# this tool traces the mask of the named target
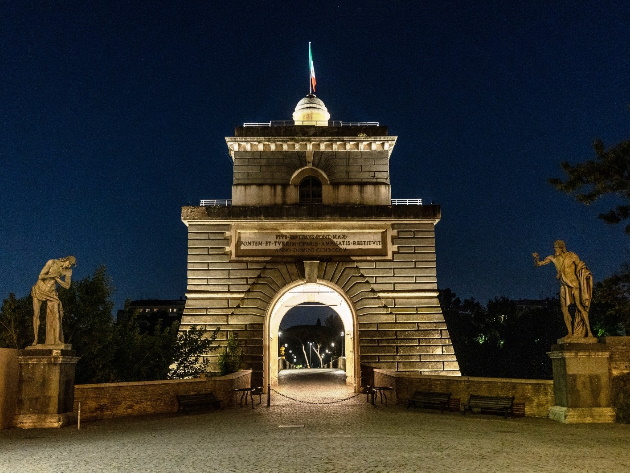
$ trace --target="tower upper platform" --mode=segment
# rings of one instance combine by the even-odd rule
[[[293,121],[245,124],[235,129],[235,136],[226,138],[228,149],[234,163],[232,194],[232,206],[255,206],[313,204],[336,205],[390,205],[391,196],[389,174],[389,160],[397,138],[389,135],[387,127],[374,122],[342,122],[330,121],[330,114],[322,101],[313,95],[309,95],[299,101],[293,114]]]

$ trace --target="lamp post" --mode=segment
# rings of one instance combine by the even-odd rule
[[[330,359],[331,366],[331,370],[333,367],[334,358],[335,348],[335,343],[333,342],[331,342],[331,361]]]
[[[341,352],[341,356],[345,356],[344,349],[344,344],[345,338],[344,340],[345,333],[343,330],[340,335],[341,335],[341,345],[342,343]]]
[[[312,342],[308,342],[309,344],[309,368],[313,367],[312,366],[312,354],[311,356],[312,348]]]

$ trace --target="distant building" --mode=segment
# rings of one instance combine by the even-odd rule
[[[162,326],[170,326],[172,323],[181,321],[185,305],[185,300],[182,298],[175,300],[148,299],[140,300],[132,300],[129,304],[127,310],[135,313],[141,331],[149,331],[156,325],[158,321],[162,321]],[[127,312],[124,310],[119,310],[117,314],[117,319],[122,322],[127,316]]]
[[[557,300],[543,299],[539,300],[529,299],[519,299],[514,301],[519,315],[523,313],[531,310],[544,309],[548,308],[551,304],[554,307],[558,305]]]

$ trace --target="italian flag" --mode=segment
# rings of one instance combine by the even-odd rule
[[[309,42],[309,58],[310,80],[310,87],[311,93],[314,93],[316,88],[316,80],[314,66],[312,56],[311,46],[311,42]]]

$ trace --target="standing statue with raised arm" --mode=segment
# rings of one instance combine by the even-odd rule
[[[538,253],[533,253],[535,267],[542,266],[553,262],[557,271],[557,278],[560,282],[560,298],[561,308],[568,333],[563,341],[579,342],[585,339],[594,339],[590,326],[588,314],[592,297],[593,281],[592,274],[583,261],[581,261],[576,253],[567,251],[565,242],[557,239],[554,243],[554,255],[550,255],[541,261]],[[569,308],[573,303],[575,307],[575,314],[572,318]]]
[[[65,343],[62,330],[63,308],[56,289],[57,284],[67,289],[69,288],[71,283],[72,269],[76,264],[76,258],[73,256],[68,256],[64,258],[49,260],[41,271],[37,281],[31,291],[34,312],[33,319],[34,339],[33,346],[38,345],[38,336],[39,330],[41,309],[42,303],[46,302],[46,330],[45,345],[57,345]]]

